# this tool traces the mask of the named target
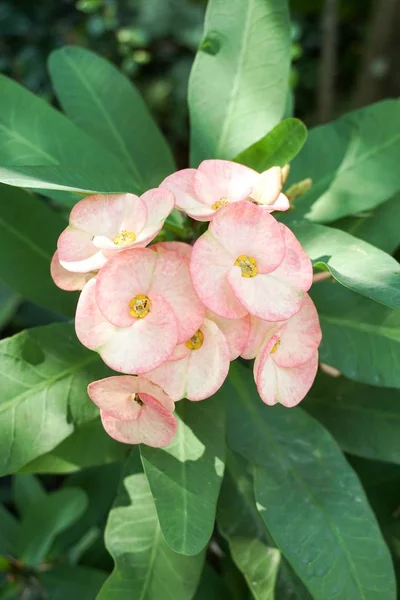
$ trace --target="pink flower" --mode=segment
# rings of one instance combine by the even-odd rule
[[[61,289],[67,291],[73,291],[82,290],[87,282],[97,274],[93,272],[83,273],[74,273],[65,269],[61,265],[58,258],[58,252],[56,251],[53,256],[50,267],[51,275],[55,284]]]
[[[255,355],[254,376],[260,396],[265,403],[271,405],[280,403],[288,407],[292,407],[298,404],[304,397],[312,386],[318,367],[318,349],[321,339],[321,332],[317,312],[311,298],[305,294],[300,311],[288,320],[283,322],[269,323],[253,317],[251,330],[247,347],[241,356],[252,359]]]
[[[117,371],[132,374],[145,372],[155,368],[168,359],[176,345],[188,340],[197,330],[203,321],[205,309],[196,295],[191,282],[187,261],[179,257],[175,252],[163,251],[158,252],[148,248],[134,248],[118,254],[109,260],[97,276],[86,284],[78,302],[75,325],[78,338],[87,348],[98,351],[106,364]]]
[[[128,376],[115,376],[90,383],[88,387],[88,393],[91,399],[100,409],[101,420],[106,431],[110,436],[118,441],[129,444],[135,444],[144,443],[153,447],[162,447],[168,445],[173,439],[177,430],[177,423],[173,413],[175,407],[173,401],[156,385],[140,377]]]
[[[228,375],[230,359],[228,345],[223,334],[214,322],[206,319],[195,333],[184,343],[177,346],[169,359],[159,367],[142,375],[163,388],[168,395],[176,401],[186,398],[193,401],[200,401],[213,395],[222,385]]]
[[[58,254],[61,265],[69,271],[85,273],[91,271],[96,271],[104,265],[109,257],[126,249],[136,246],[141,247],[145,246],[156,237],[174,206],[174,199],[172,193],[167,190],[155,189],[147,192],[139,198],[133,194],[113,195],[98,195],[90,196],[77,203],[71,211],[69,225],[60,236],[58,242]]]
[[[190,268],[193,284],[198,295],[207,308],[220,316],[233,319],[242,318],[248,313],[265,320],[276,321],[289,318],[300,309],[303,293],[310,288],[312,281],[312,267],[311,262],[292,232],[285,226],[279,223],[265,210],[249,202],[238,202],[220,209],[211,222],[208,231],[197,240],[193,248]]]
[[[221,207],[231,203],[246,200],[262,205],[267,211],[280,210],[288,210],[289,202],[285,195],[281,193],[283,181],[282,169],[278,167],[273,167],[260,175],[254,170],[240,164],[224,160],[204,160],[197,169],[185,169],[172,174],[163,181],[160,187],[169,189],[175,196],[177,208],[183,211],[196,220],[209,221]]]
[[[207,318],[215,323],[224,335],[228,346],[230,361],[232,361],[239,357],[245,349],[248,343],[251,325],[251,319],[249,314],[239,319],[228,319],[217,315],[209,310],[205,313]]]

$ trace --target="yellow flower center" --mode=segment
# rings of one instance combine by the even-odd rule
[[[120,247],[124,247],[129,245],[133,243],[136,239],[136,235],[132,232],[124,230],[122,230],[114,237],[113,242],[114,244]]]
[[[229,203],[228,199],[226,197],[222,197],[219,201],[217,201],[213,204],[211,208],[214,210],[217,210],[223,206],[228,205]]]
[[[151,306],[151,302],[149,298],[145,295],[136,295],[129,303],[129,311],[131,316],[137,318],[143,318],[149,313]]]
[[[203,334],[199,329],[189,340],[185,342],[186,347],[187,347],[192,350],[196,350],[200,348],[201,348],[202,344],[203,346],[204,336]]]
[[[280,338],[278,338],[271,350],[270,353],[270,354],[274,354],[278,349],[281,343],[281,342]]]
[[[235,266],[239,266],[241,269],[241,273],[242,277],[249,278],[255,277],[258,273],[258,269],[257,267],[256,260],[252,257],[245,255],[240,255],[236,260],[234,264]]]

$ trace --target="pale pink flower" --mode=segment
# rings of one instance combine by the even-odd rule
[[[288,407],[294,406],[302,400],[312,386],[318,368],[318,347],[321,341],[321,331],[316,309],[310,297],[305,293],[300,311],[286,321],[269,323],[253,317],[248,344],[242,356],[246,358],[256,357],[254,365],[254,376],[260,396],[265,403],[271,405],[280,403]]]
[[[58,258],[58,252],[56,251],[53,256],[50,267],[50,273],[55,284],[61,289],[65,291],[73,291],[82,290],[87,282],[97,274],[93,272],[83,273],[74,273],[65,269],[61,265]]]
[[[193,282],[197,294],[208,309],[220,316],[228,318],[242,318],[248,313],[270,321],[286,320],[300,309],[303,293],[310,288],[312,281],[312,267],[311,262],[292,232],[284,225],[277,222],[270,214],[254,204],[244,201],[224,207],[216,214],[209,226],[208,231],[197,240],[193,248],[190,268]]]
[[[87,197],[76,204],[71,211],[69,225],[60,236],[58,242],[58,256],[61,264],[66,270],[83,273],[100,269],[107,261],[109,257],[128,248],[145,246],[153,240],[161,229],[166,218],[174,208],[174,199],[171,192],[157,188],[149,191],[139,197],[132,194],[112,195],[96,195]]]
[[[175,406],[173,401],[161,388],[149,381],[140,377],[130,376],[115,376],[90,383],[88,387],[88,393],[91,399],[100,409],[101,420],[106,431],[110,436],[118,441],[129,444],[136,444],[143,443],[153,447],[162,447],[168,445],[173,439],[177,430],[177,423],[173,413]]]
[[[232,361],[239,357],[245,349],[248,343],[251,325],[251,318],[249,314],[239,319],[228,319],[217,315],[208,309],[206,315],[207,318],[215,323],[224,335],[228,346],[230,359]]]
[[[174,241],[168,241],[164,242],[159,242],[151,246],[152,249],[160,250],[164,250],[176,252],[179,256],[189,262],[191,257],[192,250],[192,246],[184,242]]]
[[[216,324],[206,318],[195,334],[184,343],[177,346],[169,359],[155,370],[143,374],[144,377],[162,387],[171,398],[176,401],[186,398],[193,401],[200,401],[213,395],[222,385],[228,373],[230,360],[229,349],[225,337]]]
[[[176,345],[188,340],[197,330],[203,321],[205,309],[196,295],[191,282],[187,261],[179,257],[175,252],[163,251],[158,252],[149,248],[134,248],[112,257],[101,270],[96,278],[88,282],[83,290],[78,303],[75,324],[78,338],[87,347],[98,352],[109,367],[117,371],[132,374],[145,372],[156,367],[169,358]]]
[[[260,175],[254,170],[234,162],[223,160],[204,160],[197,169],[185,169],[172,174],[163,181],[160,187],[169,189],[174,194],[177,208],[183,211],[193,218],[200,221],[209,221],[221,207],[228,204],[244,200],[248,200],[262,206],[268,211],[279,210],[288,210],[289,202],[285,195],[281,192],[283,181],[282,169],[278,167],[273,167]]]

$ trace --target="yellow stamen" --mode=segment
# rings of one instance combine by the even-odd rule
[[[133,243],[136,239],[136,235],[132,232],[124,230],[122,230],[114,237],[113,242],[114,244],[120,247],[124,247],[129,245]]]
[[[203,346],[204,336],[203,334],[199,329],[189,340],[185,342],[186,347],[187,347],[192,350],[196,350],[200,348],[201,348],[202,344]]]
[[[281,342],[280,338],[278,338],[271,350],[270,353],[270,354],[274,354],[278,349],[281,343]]]
[[[236,266],[240,266],[241,270],[242,277],[248,278],[252,278],[258,274],[258,270],[255,259],[246,255],[240,255],[236,260],[234,264]]]
[[[226,197],[222,197],[219,201],[217,201],[213,204],[211,208],[214,210],[217,210],[223,206],[228,205],[229,203],[228,199]]]
[[[136,295],[129,303],[129,312],[132,317],[139,318],[143,318],[149,313],[151,306],[151,302],[149,298],[145,295]]]

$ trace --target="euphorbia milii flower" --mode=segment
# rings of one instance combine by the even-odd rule
[[[244,201],[223,207],[212,220],[208,229],[196,242],[193,248],[190,267],[193,283],[198,295],[207,308],[220,316],[228,318],[240,318],[249,313],[262,319],[276,321],[289,318],[300,309],[303,293],[310,288],[312,281],[312,267],[311,262],[292,232],[284,225],[277,222],[270,214],[254,204]]]
[[[169,357],[176,345],[188,340],[197,330],[203,321],[205,309],[195,293],[190,279],[188,263],[174,252],[153,250],[148,247],[128,250],[115,256],[102,268],[97,277],[87,283],[78,302],[75,325],[78,337],[82,343],[90,349],[98,351],[107,365],[117,371],[132,374],[145,372],[158,366]]]
[[[98,195],[90,196],[77,203],[71,211],[69,225],[59,238],[58,243],[58,255],[61,265],[67,270],[84,273],[91,271],[96,271],[104,265],[109,257],[128,248],[145,246],[153,240],[161,229],[166,218],[174,208],[174,199],[172,193],[158,188],[147,192],[140,197],[131,194],[113,195]]]
[[[177,346],[169,359],[159,367],[142,375],[157,384],[175,401],[185,398],[195,401],[203,400],[214,394],[222,385],[228,373],[230,360],[229,349],[225,337],[216,324],[206,318],[203,323],[196,332],[184,343]]]
[[[217,315],[211,311],[206,311],[206,317],[214,322],[222,332],[226,340],[228,347],[231,362],[232,361],[239,357],[245,349],[248,343],[248,338],[250,333],[251,321],[250,315],[247,315],[239,319],[228,319]]]
[[[317,312],[311,298],[305,294],[300,311],[285,322],[267,322],[252,318],[252,325],[248,345],[242,355],[246,358],[252,358],[256,356],[254,367],[254,376],[260,396],[265,403],[271,405],[280,403],[288,407],[294,406],[302,400],[312,386],[318,367],[318,349],[321,339],[321,332]]]
[[[175,407],[173,401],[161,388],[147,380],[140,377],[128,376],[115,376],[90,383],[88,387],[88,393],[93,402],[100,408],[101,420],[106,431],[113,438],[121,442],[129,444],[136,444],[143,443],[153,447],[162,447],[168,445],[173,439],[177,430],[177,423],[173,413]]]
[[[185,169],[172,174],[163,181],[160,187],[168,189],[173,192],[176,202],[176,207],[185,212],[193,218],[202,221],[209,221],[221,207],[238,201],[247,200],[263,206],[267,211],[280,210],[288,210],[289,202],[285,195],[281,193],[283,182],[283,175],[281,167],[273,167],[261,174],[252,169],[234,162],[223,160],[204,160],[197,169]]]
[[[56,251],[53,256],[50,267],[51,275],[55,284],[61,289],[67,291],[73,291],[82,290],[87,282],[97,274],[93,272],[83,273],[76,273],[66,270],[61,265],[58,258],[58,252]]]

